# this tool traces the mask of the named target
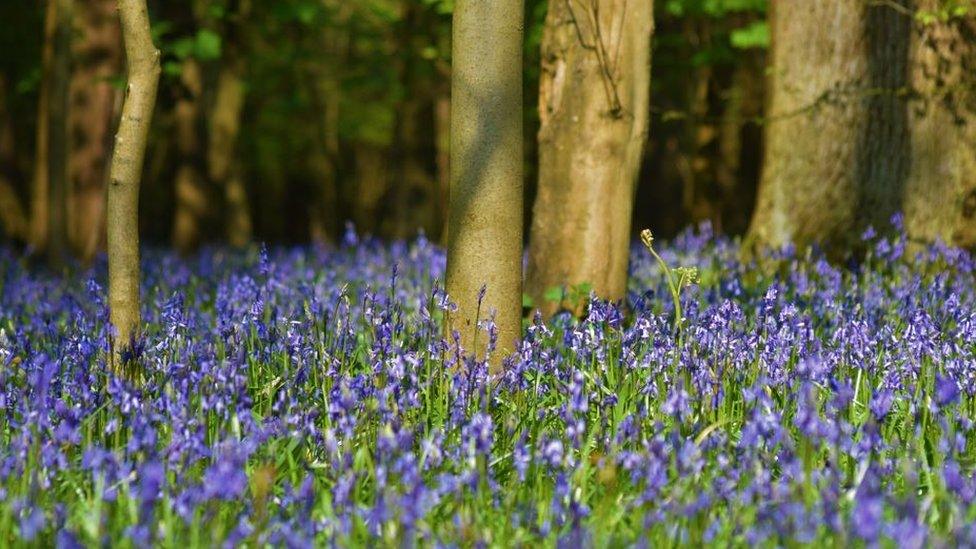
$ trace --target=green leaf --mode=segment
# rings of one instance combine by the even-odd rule
[[[558,302],[562,300],[564,295],[562,287],[551,287],[545,291],[543,297],[546,301],[553,302]]]
[[[171,76],[175,77],[181,75],[181,63],[174,61],[168,61],[163,63],[162,70],[163,74],[167,76]]]
[[[188,37],[184,37],[176,40],[171,43],[170,48],[171,51],[175,57],[182,60],[193,55],[195,48],[195,44],[194,40]]]
[[[194,48],[194,56],[201,61],[215,60],[220,58],[221,52],[221,37],[214,31],[207,29],[202,29],[197,32]]]
[[[532,308],[534,305],[534,300],[527,294],[523,293],[522,298],[522,307],[525,308]]]
[[[770,43],[770,35],[768,23],[765,21],[756,21],[746,27],[733,30],[730,34],[730,43],[735,48],[742,49],[767,48]]]

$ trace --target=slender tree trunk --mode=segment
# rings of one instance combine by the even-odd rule
[[[50,177],[49,173],[50,145],[50,99],[55,60],[55,44],[58,26],[58,10],[59,0],[47,0],[45,11],[44,40],[42,49],[41,76],[39,94],[35,146],[34,168],[31,197],[30,238],[30,245],[35,253],[43,252],[46,248],[48,238]]]
[[[451,178],[446,289],[459,308],[448,316],[448,328],[459,332],[462,346],[479,357],[485,357],[489,335],[478,328],[478,322],[493,316],[497,331],[497,348],[490,358],[492,370],[499,371],[503,357],[513,350],[521,335],[523,187],[522,80],[523,0],[457,0],[453,17],[453,49],[451,149]]]
[[[397,59],[398,79],[405,92],[396,109],[396,119],[392,152],[392,162],[394,173],[391,197],[386,202],[391,211],[385,217],[387,228],[384,233],[399,239],[414,237],[421,228],[428,236],[439,229],[437,221],[437,187],[433,171],[435,153],[434,136],[432,132],[423,130],[430,127],[434,121],[432,83],[422,75],[415,50],[417,38],[427,27],[424,8],[409,0],[403,3],[402,23],[397,32],[400,54]]]
[[[90,261],[105,244],[105,197],[108,166],[112,144],[112,126],[115,120],[119,93],[111,79],[120,75],[122,60],[122,46],[115,0],[91,0],[77,3],[75,11],[80,28],[77,40],[72,49],[75,61],[71,81],[71,95],[69,116],[71,153],[70,158],[69,229],[72,247],[84,263]]]
[[[137,336],[140,323],[140,276],[138,222],[139,186],[148,134],[155,103],[160,70],[160,54],[152,42],[149,19],[145,0],[119,0],[119,9],[127,62],[127,88],[113,153],[107,206],[108,220],[109,286],[110,321],[114,329],[113,352],[113,364],[117,371],[122,366],[120,358]]]
[[[552,314],[560,304],[545,301],[544,296],[548,288],[573,286],[588,282],[599,297],[616,300],[625,297],[633,201],[648,130],[651,37],[653,30],[652,0],[595,0],[591,2],[555,2],[550,5],[543,36],[540,94],[539,183],[532,222],[527,283],[528,294],[545,314]]]
[[[180,96],[174,108],[174,117],[176,137],[176,147],[179,160],[175,178],[175,196],[176,202],[174,214],[172,239],[175,247],[180,253],[189,253],[199,246],[203,232],[203,226],[209,213],[209,202],[203,170],[202,134],[202,107],[203,81],[200,65],[193,58],[188,58],[183,62],[180,76],[181,86]]]
[[[70,46],[71,42],[72,0],[57,0],[57,28],[55,34],[54,59],[49,99],[49,126],[48,175],[49,179],[48,232],[46,251],[49,265],[54,268],[60,268],[63,264],[67,253],[68,237],[67,224],[68,218],[68,108],[71,62]]]
[[[25,242],[29,232],[29,222],[23,204],[17,190],[14,176],[16,159],[12,121],[7,104],[7,83],[4,75],[0,74],[0,233],[9,239],[20,242]]]
[[[761,150],[758,125],[754,121],[762,115],[763,94],[762,77],[764,66],[760,55],[748,57],[737,64],[732,72],[719,128],[715,178],[720,199],[720,223],[716,223],[716,230],[734,234],[742,234],[747,228],[755,198],[755,186],[758,181],[755,170],[758,163],[757,151]]]
[[[387,191],[389,184],[389,174],[387,170],[385,151],[375,144],[362,142],[354,144],[353,152],[355,167],[355,179],[354,194],[352,198],[352,218],[358,231],[368,233],[375,232],[380,211],[381,202]]]
[[[245,97],[243,80],[244,74],[243,59],[234,51],[228,53],[218,75],[215,99],[210,121],[208,156],[210,179],[224,192],[225,210],[225,229],[228,242],[233,246],[242,247],[252,239],[252,223],[249,204],[237,152],[237,145]]]
[[[315,184],[313,188],[313,199],[309,205],[311,238],[315,242],[322,244],[332,241],[340,229],[337,217],[338,182],[339,160],[339,124],[341,93],[339,81],[335,72],[337,65],[329,63],[320,69],[323,73],[313,76],[313,86],[318,123],[317,141],[315,149],[311,157],[312,171],[315,176]],[[327,36],[325,41],[333,52],[339,51],[337,40],[331,40]]]
[[[766,161],[750,237],[758,244],[778,246],[791,241],[799,245],[817,241],[836,254],[858,247],[858,236],[866,226],[884,227],[895,212],[904,212],[907,235],[919,242],[943,241],[969,247],[976,245],[976,187],[970,181],[976,165],[972,144],[976,136],[976,49],[973,45],[976,24],[971,16],[926,23],[912,16],[912,10],[939,11],[939,0],[868,4],[855,0],[834,0],[812,3],[795,0],[778,0],[770,13],[772,37],[772,95],[768,118]],[[822,25],[823,20],[835,21],[843,28]]]
[[[246,70],[245,57],[242,52],[244,40],[242,27],[250,13],[250,1],[233,2],[233,11],[223,30],[223,55],[217,79],[214,101],[209,120],[208,167],[210,180],[224,193],[224,229],[227,240],[232,246],[241,247],[252,241],[253,225],[247,191],[238,154],[238,143],[245,100],[245,76]]]

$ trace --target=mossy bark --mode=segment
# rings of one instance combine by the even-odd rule
[[[448,317],[448,329],[459,331],[462,347],[480,357],[485,357],[488,334],[478,328],[478,322],[493,316],[497,331],[497,347],[491,358],[491,369],[499,371],[504,356],[513,350],[521,335],[521,315],[523,208],[522,57],[524,25],[523,0],[457,0],[453,17],[453,47],[451,133],[451,179],[449,207],[446,291],[459,308]]]
[[[140,277],[138,221],[139,188],[148,134],[156,99],[160,70],[160,54],[152,42],[149,19],[145,0],[120,0],[118,5],[126,54],[128,81],[111,164],[107,206],[107,232],[109,267],[109,296],[110,320],[114,331],[112,360],[117,371],[122,365],[120,360],[123,351],[137,336],[140,324]]]
[[[599,297],[616,300],[625,296],[634,195],[648,133],[651,39],[653,31],[653,4],[651,0],[596,0],[592,2],[551,2],[545,25],[542,47],[542,73],[540,89],[539,174],[538,194],[534,205],[526,287],[536,306],[549,315],[561,305],[544,299],[548,289],[555,287],[571,287],[587,282]]]

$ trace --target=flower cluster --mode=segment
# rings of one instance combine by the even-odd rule
[[[976,265],[967,253],[938,246],[916,252],[901,238],[870,237],[864,259],[841,268],[812,252],[780,251],[757,264],[740,262],[736,243],[710,235],[706,227],[655,249],[656,259],[635,245],[626,304],[590,300],[581,319],[564,312],[547,322],[532,320],[503,374],[494,377],[441,330],[443,315],[452,305],[442,286],[443,251],[425,240],[385,245],[350,233],[338,249],[208,250],[189,260],[158,251],[145,254],[144,327],[135,377],[114,377],[105,365],[109,346],[103,263],[65,280],[31,269],[10,251],[0,251],[0,540],[3,544],[82,545],[214,545],[428,544],[697,545],[896,544],[910,548],[931,544],[976,545]],[[698,281],[674,296],[665,266],[696,268]]]

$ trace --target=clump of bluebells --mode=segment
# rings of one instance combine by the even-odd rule
[[[10,251],[0,252],[0,533],[1,544],[213,546],[218,545],[536,545],[780,545],[976,545],[976,395],[976,266],[965,252],[938,246],[913,254],[903,238],[866,235],[864,260],[838,268],[815,252],[784,250],[764,259],[764,269],[739,261],[739,247],[703,228],[658,249],[659,259],[635,246],[626,307],[591,299],[582,319],[563,313],[548,321],[527,319],[524,339],[499,377],[463,353],[452,337],[442,337],[442,317],[452,304],[441,288],[444,252],[424,240],[386,245],[350,234],[340,247],[234,253],[213,249],[187,260],[159,251],[145,254],[144,338],[138,347],[139,379],[113,377],[106,366],[108,334],[103,264],[65,280],[36,272]],[[698,282],[674,294],[663,264],[697,269]]]

